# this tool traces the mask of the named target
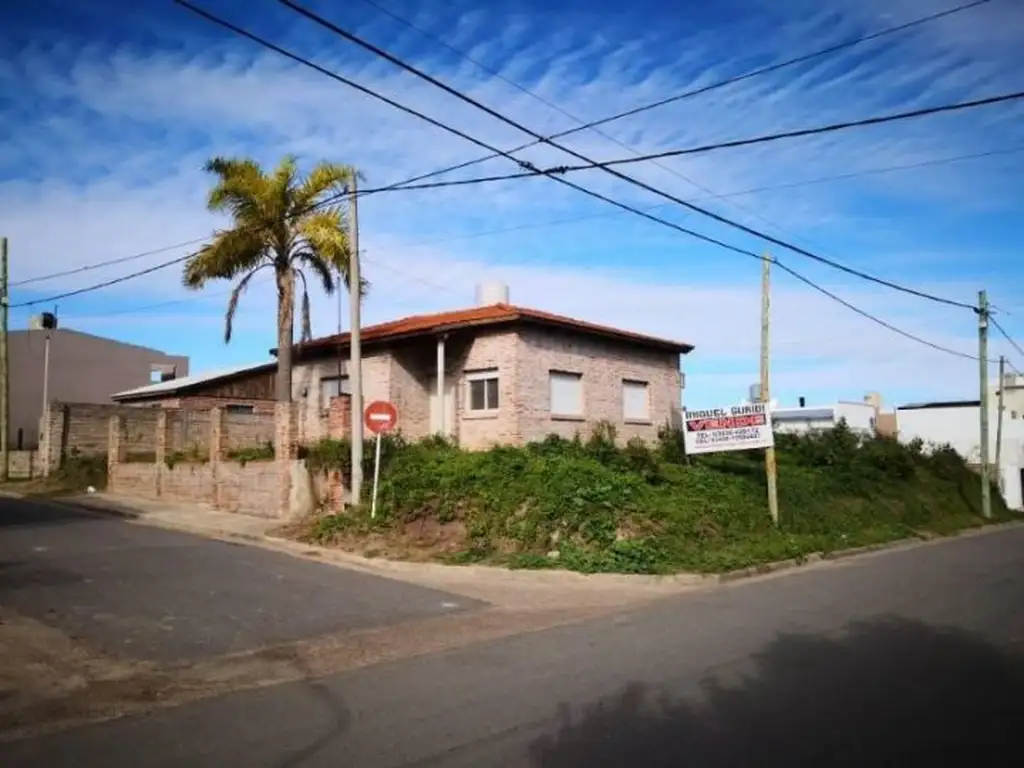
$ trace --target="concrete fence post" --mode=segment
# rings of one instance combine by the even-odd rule
[[[116,493],[117,466],[124,460],[124,448],[122,438],[122,425],[121,416],[110,416],[108,431],[108,489]]]
[[[214,507],[218,509],[223,507],[220,466],[225,457],[226,449],[226,439],[223,414],[223,408],[215,407],[209,411],[209,458],[212,481],[213,498],[212,502]]]

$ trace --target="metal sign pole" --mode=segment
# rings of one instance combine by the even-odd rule
[[[381,432],[377,432],[376,437],[374,473],[372,493],[371,512],[371,519],[375,519],[376,512],[379,478],[381,455]]]

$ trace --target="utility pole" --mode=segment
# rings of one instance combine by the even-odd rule
[[[770,418],[769,350],[770,308],[770,276],[771,256],[766,252],[762,258],[762,286],[760,369],[760,401],[764,403],[767,414]],[[775,525],[779,525],[779,514],[777,490],[777,466],[774,446],[765,449],[765,457],[769,512]]]
[[[9,480],[9,420],[10,416],[9,395],[10,388],[9,383],[8,328],[9,321],[8,270],[8,240],[3,236],[0,240],[0,480],[5,481]]]
[[[1001,355],[999,359],[998,378],[998,394],[996,442],[995,451],[995,464],[997,475],[997,479],[1002,489],[1001,476],[1001,466],[1002,444],[1004,401],[1005,363],[1005,357]]]
[[[350,183],[349,236],[350,258],[349,274],[350,278],[350,358],[349,370],[351,413],[351,495],[352,503],[358,505],[361,500],[363,449],[363,400],[361,367],[361,280],[358,224],[357,181],[354,174]]]
[[[979,321],[979,357],[980,391],[980,454],[982,489],[982,515],[986,518],[991,518],[991,496],[989,454],[989,402],[988,379],[988,342],[989,308],[986,290],[980,290],[979,295],[978,315]]]

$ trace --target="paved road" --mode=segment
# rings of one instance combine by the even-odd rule
[[[233,694],[142,717],[116,721],[0,747],[0,765],[128,768],[135,765],[204,767],[371,766],[541,766],[558,768],[604,766],[857,766],[898,765],[1024,766],[1024,580],[1024,528],[861,559],[668,600],[637,613],[370,668],[332,678]]]
[[[0,502],[0,605],[53,626],[110,655],[160,662],[186,662],[335,632],[384,625],[479,607],[472,600],[259,549],[131,524],[123,520],[52,505],[2,498]]]

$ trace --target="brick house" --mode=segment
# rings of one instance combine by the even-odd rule
[[[506,288],[498,286],[497,300],[462,310],[410,317],[361,329],[364,401],[389,400],[399,408],[401,432],[411,440],[439,433],[453,438],[466,448],[484,448],[497,443],[518,444],[541,439],[553,432],[570,438],[578,432],[585,437],[598,421],[611,421],[623,441],[635,436],[653,441],[661,424],[678,422],[683,381],[679,358],[692,350],[693,346],[508,304]],[[293,398],[299,405],[299,440],[313,441],[327,434],[331,400],[350,391],[348,381],[349,333],[315,339],[296,348]]]
[[[503,285],[495,301],[462,310],[410,317],[362,328],[363,403],[386,399],[398,407],[401,433],[413,441],[436,433],[452,437],[466,448],[483,448],[496,444],[521,444],[553,434],[587,436],[597,422],[610,421],[623,441],[637,436],[652,441],[664,423],[678,424],[683,379],[679,361],[693,346],[509,304]],[[348,333],[323,337],[296,346],[293,358],[293,399],[297,406],[297,438],[302,444],[349,433],[349,337]],[[138,405],[207,408],[218,405],[228,411],[273,412],[273,378],[276,367],[274,362],[258,366],[164,382],[114,395],[115,402]]]
[[[276,369],[276,361],[262,364],[175,378],[113,394],[111,398],[115,403],[140,407],[181,408],[204,410],[219,407],[229,413],[274,414],[274,376]]]

